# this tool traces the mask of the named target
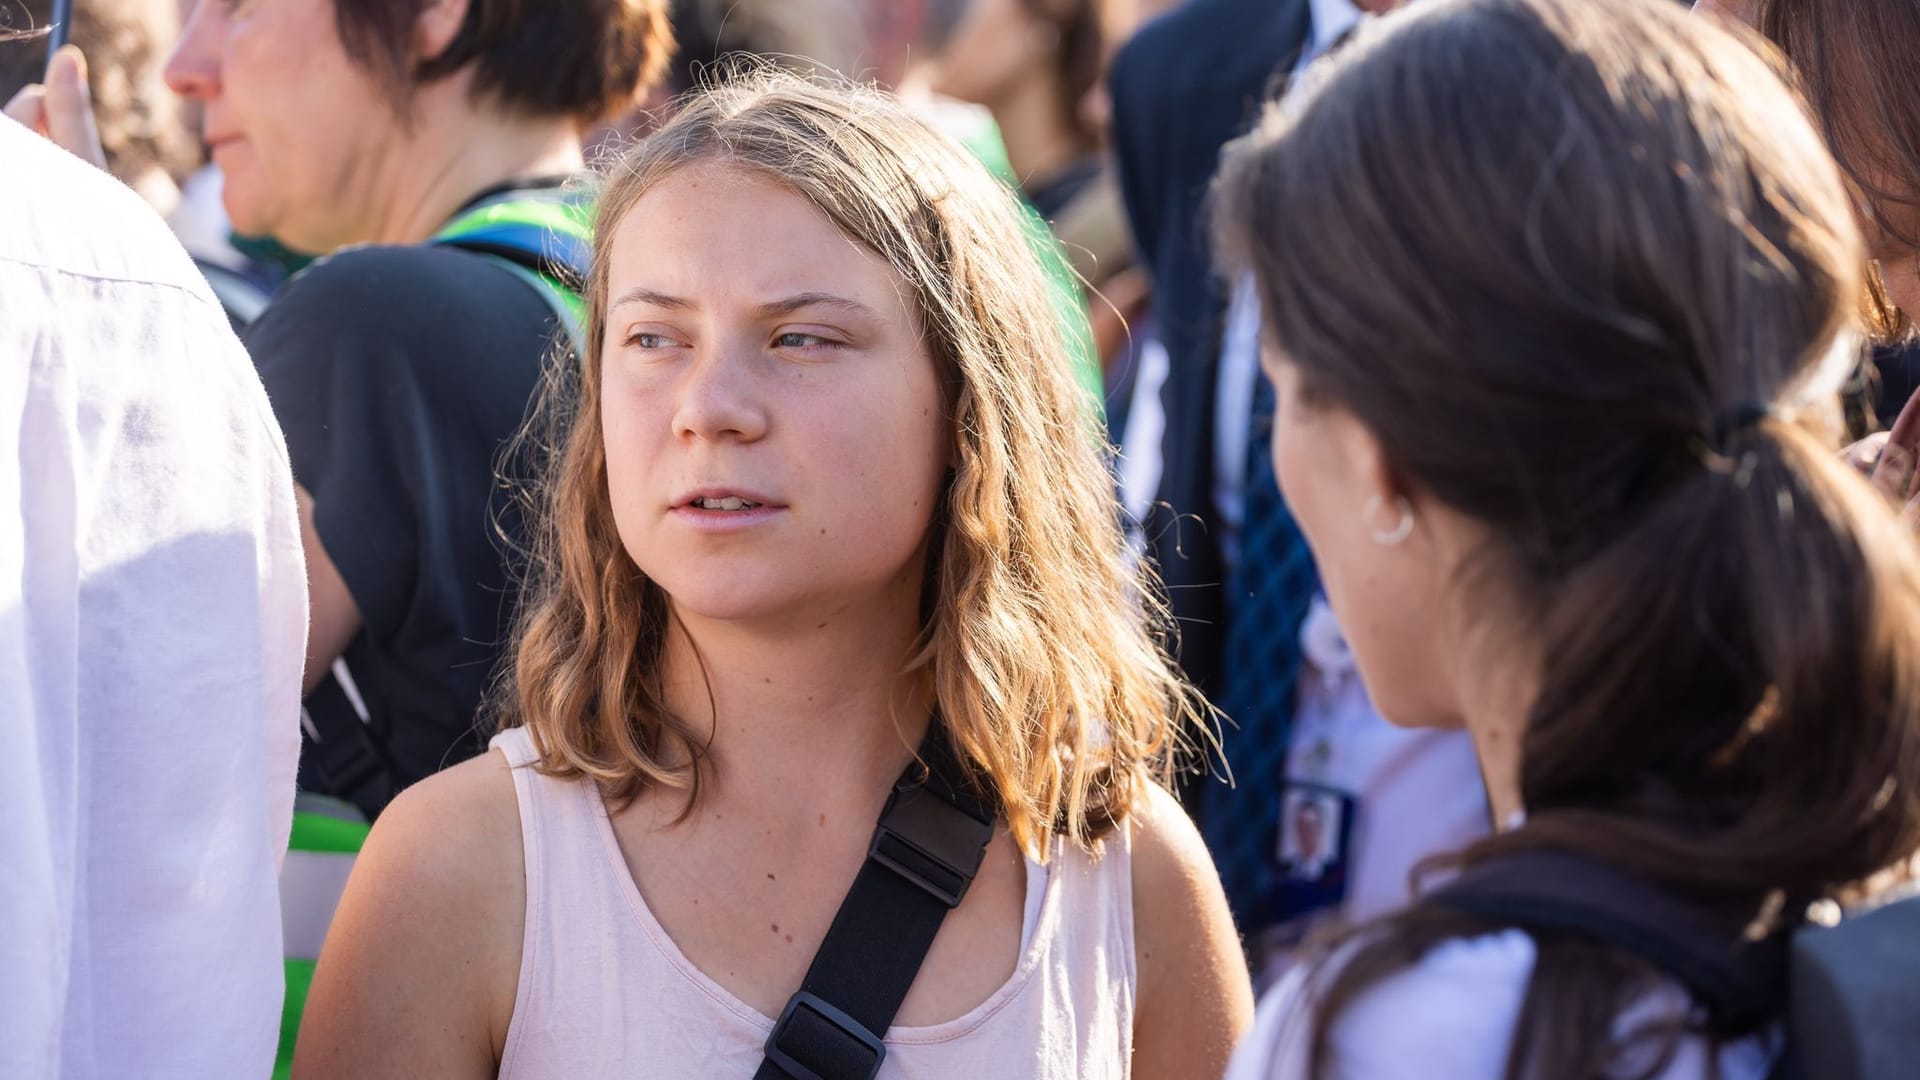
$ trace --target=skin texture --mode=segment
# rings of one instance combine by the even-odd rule
[[[718,168],[692,168],[670,177],[627,215],[616,234],[611,265],[602,413],[615,520],[635,563],[674,598],[674,609],[697,635],[696,622],[769,620],[798,632],[805,617],[853,598],[911,604],[924,558],[921,548],[946,466],[946,424],[934,364],[920,346],[917,321],[880,257],[843,240],[831,222],[770,181]],[[763,524],[728,536],[705,533],[687,520],[686,494],[717,488],[754,495],[778,508]],[[702,252],[698,259],[670,261],[657,258],[659,248]],[[817,253],[813,258],[768,259],[766,249]],[[761,219],[766,227],[748,234],[725,223]]]
[[[931,705],[921,678],[903,674],[915,635],[932,502],[947,468],[948,434],[938,380],[901,280],[800,197],[756,174],[695,165],[660,182],[614,228],[603,372],[609,491],[624,546],[668,594],[675,621],[663,665],[663,694],[676,714],[710,723],[711,782],[684,821],[685,793],[651,788],[611,815],[620,853],[649,907],[684,954],[728,991],[764,1014],[776,1014],[798,984],[861,862],[888,788],[924,731]],[[319,966],[299,1046],[296,1077],[485,1077],[494,1075],[513,1010],[525,906],[520,834],[510,774],[492,753],[416,784],[387,809],[358,865]],[[1166,793],[1155,788],[1132,820],[1139,994],[1134,1073],[1145,1078],[1218,1076],[1251,1015],[1251,991],[1216,876],[1191,825]],[[948,916],[896,1021],[916,1027],[968,1013],[1008,980],[1017,963],[1025,884],[1022,856],[1002,830],[966,900]],[[687,489],[750,488],[778,510],[721,532],[675,511]],[[858,304],[781,305],[800,294],[824,294]]]

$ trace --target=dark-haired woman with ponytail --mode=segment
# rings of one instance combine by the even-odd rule
[[[1277,387],[1275,466],[1380,712],[1401,725],[1466,727],[1477,748],[1502,833],[1458,854],[1453,877],[1404,912],[1335,940],[1277,991],[1236,1063],[1235,1080],[1317,1077],[1585,1080],[1602,1077],[1759,1080],[1774,1069],[1782,1040],[1767,958],[1816,901],[1848,902],[1906,872],[1920,843],[1920,552],[1870,485],[1838,458],[1838,391],[1853,362],[1866,256],[1845,184],[1813,123],[1758,50],[1663,0],[1431,0],[1371,30],[1229,153],[1216,194],[1220,251],[1254,277],[1269,324],[1265,367]],[[1589,910],[1648,920],[1680,949],[1753,960],[1750,1009],[1618,938],[1487,905],[1490,882]]]

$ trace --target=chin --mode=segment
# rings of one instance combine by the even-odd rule
[[[804,587],[796,588],[793,582],[769,581],[763,578],[715,568],[711,574],[673,575],[651,578],[666,595],[673,610],[683,615],[704,621],[745,623],[771,620],[790,615],[806,605],[808,594]]]
[[[1418,730],[1460,730],[1466,726],[1457,709],[1443,706],[1435,702],[1413,699],[1397,699],[1389,693],[1374,699],[1375,709],[1381,717],[1396,728]]]
[[[242,197],[236,197],[232,178],[228,177],[224,182],[223,208],[227,214],[229,226],[237,236],[252,238],[263,238],[272,237],[278,241],[270,216],[263,213],[252,203]]]

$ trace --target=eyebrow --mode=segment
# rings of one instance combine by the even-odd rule
[[[825,292],[811,291],[797,294],[764,304],[757,311],[761,317],[785,315],[810,307],[822,306],[841,310],[851,314],[868,318],[878,318],[877,314],[868,306],[852,299]],[[691,300],[639,286],[622,294],[613,301],[611,309],[631,304],[643,304],[673,310],[690,310],[695,306]]]
[[[613,301],[611,307],[616,308],[631,304],[644,304],[676,310],[684,310],[692,307],[691,302],[685,299],[642,287],[632,289],[622,294]]]
[[[758,312],[764,317],[790,314],[805,308],[819,306],[837,309],[852,314],[869,318],[877,318],[877,314],[866,305],[852,299],[829,293],[814,291],[801,293],[762,305]]]

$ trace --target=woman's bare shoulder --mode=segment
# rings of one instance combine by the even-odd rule
[[[515,1001],[526,901],[518,809],[511,770],[501,754],[488,753],[415,784],[394,800],[377,821],[356,863],[318,964],[298,1046],[295,1076],[491,1075]]]

